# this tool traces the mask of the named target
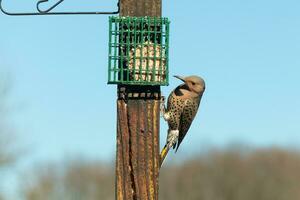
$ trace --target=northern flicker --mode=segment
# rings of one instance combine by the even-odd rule
[[[182,76],[173,76],[183,81],[184,83],[175,88],[168,97],[167,107],[166,109],[163,102],[161,109],[163,117],[168,123],[169,128],[167,138],[166,144],[163,149],[161,153],[161,165],[171,147],[176,148],[175,152],[177,151],[186,134],[189,129],[194,118],[198,110],[199,105],[203,94],[205,90],[205,82],[201,77],[192,75],[194,76],[180,77]]]

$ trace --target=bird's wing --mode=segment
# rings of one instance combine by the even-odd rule
[[[178,149],[185,136],[188,131],[195,116],[197,112],[199,105],[200,102],[194,100],[188,99],[185,101],[185,105],[184,107],[181,115],[180,118],[179,136],[176,149],[176,153]],[[175,146],[174,147],[175,149]]]
[[[167,112],[169,115],[168,125],[170,130],[179,130],[180,118],[181,115],[184,107],[185,101],[185,100],[181,98],[180,94],[180,90],[179,92],[175,92],[179,89],[177,87],[171,94],[168,99]]]

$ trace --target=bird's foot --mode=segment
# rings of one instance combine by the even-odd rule
[[[165,97],[163,96],[161,96],[160,109],[161,116],[162,116],[167,122],[169,118],[169,114],[166,112],[165,101]]]
[[[160,103],[160,110],[163,115],[165,111],[165,97],[163,96],[161,96]]]

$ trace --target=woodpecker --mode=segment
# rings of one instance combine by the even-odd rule
[[[178,149],[186,134],[189,129],[194,118],[198,110],[202,96],[205,90],[205,82],[202,78],[198,76],[193,75],[185,77],[179,76],[173,76],[183,81],[184,83],[175,88],[168,97],[167,108],[165,108],[164,100],[162,101],[161,110],[163,118],[167,121],[169,129],[168,130],[167,140],[165,145],[161,153],[161,159],[160,163],[162,163],[171,147],[176,148],[175,153]]]

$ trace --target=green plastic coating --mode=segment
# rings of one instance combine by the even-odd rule
[[[168,18],[154,17],[123,17],[111,16],[109,19],[109,27],[108,74],[108,84],[148,85],[169,85],[169,22]]]

